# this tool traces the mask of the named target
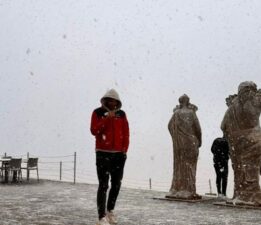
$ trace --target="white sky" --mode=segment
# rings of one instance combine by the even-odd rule
[[[15,0],[0,0],[0,103],[0,137],[1,153],[22,154],[28,152],[38,155],[65,155],[77,151],[80,161],[80,166],[95,175],[94,140],[89,131],[91,112],[98,106],[101,96],[110,88],[115,88],[119,93],[129,120],[131,132],[131,144],[124,178],[146,180],[150,177],[154,180],[170,183],[172,174],[172,142],[166,126],[180,95],[187,93],[199,109],[198,114],[203,134],[203,145],[200,151],[200,159],[198,165],[198,178],[203,186],[214,173],[210,148],[213,139],[221,134],[219,127],[226,108],[224,99],[230,94],[236,93],[238,85],[241,81],[250,80],[255,81],[260,89],[261,82],[261,13],[261,2],[257,0],[141,0],[124,1],[120,0],[105,1],[91,0],[47,0],[43,1]]]

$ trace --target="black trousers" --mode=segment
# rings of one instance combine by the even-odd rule
[[[216,185],[218,193],[218,194],[222,194],[226,196],[227,183],[228,173],[228,165],[227,163],[222,165],[216,164],[214,164],[214,166],[216,174]]]
[[[98,151],[96,153],[96,164],[97,172],[99,183],[97,194],[97,199],[98,215],[100,219],[106,215],[105,208],[106,210],[106,201],[109,179],[110,178],[111,183],[111,187],[109,193],[107,204],[107,210],[110,211],[114,209],[119,192],[120,191],[121,183],[123,177],[124,167],[126,159],[126,154],[122,153],[110,153]]]

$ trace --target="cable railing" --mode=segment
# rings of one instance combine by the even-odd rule
[[[73,152],[75,153],[71,155],[51,156],[39,156],[39,169],[43,171],[43,177],[52,177],[52,179],[53,179],[61,181],[73,181],[74,185],[76,182],[76,152]],[[51,170],[54,174],[51,176],[50,172]]]
[[[122,183],[122,187],[132,188],[161,191],[168,192],[170,188],[171,184],[171,179],[168,181],[161,181],[154,179],[150,178],[146,179],[141,179],[129,178],[125,176],[124,177]],[[92,183],[97,184],[98,182],[97,176],[95,172],[88,170],[84,169],[80,169],[82,170],[77,174],[77,180],[79,180],[84,183]],[[196,186],[200,193],[205,194],[205,193],[209,193],[213,194],[212,188],[211,179],[209,179],[204,182],[206,183],[197,183]]]
[[[50,156],[36,155],[28,153],[26,154],[22,154],[10,155],[13,158],[22,158],[22,162],[25,163],[30,158],[38,158],[38,168],[40,175],[41,178],[44,179],[56,180],[65,181],[72,181],[75,185],[76,181],[76,152],[73,152],[75,153],[70,155]],[[9,154],[8,153],[4,153],[1,157],[5,157],[9,156]]]
[[[38,166],[39,170],[40,178],[45,179],[60,181],[64,181],[76,183],[76,178],[78,182],[83,183],[98,184],[98,180],[97,178],[96,171],[92,171],[88,170],[82,166],[76,170],[76,162],[77,164],[76,156],[77,156],[75,151],[74,154],[66,155],[58,155],[54,156],[42,155],[36,155],[28,153],[26,154],[22,154],[12,155],[12,157],[19,157],[25,160],[30,157],[34,157],[38,158]],[[129,178],[125,176],[122,182],[122,187],[141,189],[161,191],[167,192],[169,189],[171,184],[171,180],[167,181],[161,181],[151,178],[145,179]],[[205,181],[207,182],[201,183],[197,182],[196,186],[198,191],[201,193],[213,193],[211,182],[211,178]],[[5,153],[1,156],[8,156],[9,154]]]

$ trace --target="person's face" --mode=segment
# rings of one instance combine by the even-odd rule
[[[117,108],[118,102],[117,100],[111,98],[107,98],[106,101],[106,103],[105,103],[107,107],[111,110],[113,110]]]

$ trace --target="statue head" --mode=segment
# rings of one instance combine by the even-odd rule
[[[238,93],[242,93],[240,92],[245,91],[251,89],[255,91],[257,91],[257,86],[254,82],[250,81],[246,81],[241,83],[240,84],[238,88]]]
[[[238,88],[238,92],[239,100],[242,101],[240,102],[245,101],[249,99],[252,99],[255,95],[257,91],[257,86],[254,82],[250,81],[246,81],[241,83],[240,84]]]
[[[189,105],[189,100],[190,100],[188,96],[185,94],[179,97],[179,101],[180,105],[183,105],[181,106],[185,105],[187,105],[185,106]]]

